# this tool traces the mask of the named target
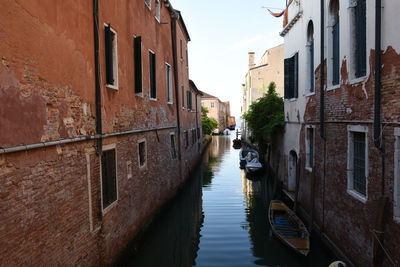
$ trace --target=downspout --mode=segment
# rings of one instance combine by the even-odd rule
[[[322,225],[321,229],[322,233],[324,232],[325,220],[325,197],[326,175],[326,143],[325,120],[325,63],[325,57],[324,53],[325,37],[324,39],[325,31],[325,1],[321,0],[320,2],[321,8],[320,6],[321,12],[321,29],[320,60],[320,69],[321,73],[320,80],[320,135],[323,140],[324,151],[323,158],[323,177],[322,200]]]
[[[175,104],[176,102],[177,122],[177,131],[178,139],[177,137],[178,145],[178,156],[179,162],[181,159],[181,131],[180,114],[179,93],[178,71],[177,54],[176,28],[176,24],[179,17],[179,14],[175,11],[171,11],[171,34],[173,55],[174,73],[174,77],[175,91],[176,99]]]
[[[101,107],[102,103],[101,94],[100,68],[99,44],[99,4],[98,0],[93,0],[93,14],[94,36],[94,49],[95,71],[95,105],[96,115],[95,119],[96,127],[96,135],[100,137],[96,139],[96,151],[98,155],[102,155],[102,112]]]
[[[375,30],[375,90],[374,113],[374,143],[376,148],[382,150],[381,127],[381,69],[382,65],[381,60],[381,0],[376,0],[376,5],[375,9],[376,13]]]

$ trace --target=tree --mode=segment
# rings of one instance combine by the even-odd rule
[[[278,130],[284,126],[284,105],[282,97],[279,97],[276,92],[276,84],[273,82],[271,82],[268,87],[268,92],[262,97],[256,101],[251,104],[248,111],[242,117],[247,123],[248,126],[251,131],[252,137],[258,144],[261,150],[265,149],[265,145],[270,142],[273,136]]]
[[[207,114],[209,112],[207,108],[205,107],[201,107],[202,119],[201,117],[203,133],[209,135],[213,132],[213,130],[217,128],[218,126],[218,122],[213,118],[208,117]]]

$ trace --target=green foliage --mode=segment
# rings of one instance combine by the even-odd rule
[[[270,141],[272,137],[276,132],[280,128],[284,126],[284,105],[282,97],[279,97],[276,92],[276,84],[273,82],[271,82],[268,87],[268,92],[261,98],[251,104],[248,111],[242,117],[246,122],[252,133],[252,136],[257,143],[262,146],[266,142]]]
[[[201,107],[202,119],[201,117],[203,133],[209,135],[213,132],[213,130],[217,128],[218,126],[218,122],[213,118],[208,117],[207,114],[209,112],[207,108],[205,107]]]

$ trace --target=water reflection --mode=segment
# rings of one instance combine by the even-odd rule
[[[273,236],[268,221],[268,208],[273,190],[270,179],[266,177],[260,177],[256,180],[248,180],[244,171],[239,169],[239,151],[231,148],[231,136],[215,136],[203,159],[204,163],[193,174],[189,183],[145,237],[145,241],[135,255],[127,255],[121,265],[125,266],[154,267],[188,267],[192,266],[211,267],[227,266],[231,267],[260,266],[283,267],[308,266],[328,266],[332,260],[318,240],[311,240],[311,252],[308,257],[299,256]]]

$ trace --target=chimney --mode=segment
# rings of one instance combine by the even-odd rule
[[[255,66],[255,54],[254,52],[250,52],[248,53],[249,63],[249,69]]]

